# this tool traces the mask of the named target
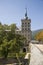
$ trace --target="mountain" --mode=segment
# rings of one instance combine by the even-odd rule
[[[43,31],[43,29],[39,29],[39,30],[32,31],[32,39],[33,41],[34,37],[38,32]]]

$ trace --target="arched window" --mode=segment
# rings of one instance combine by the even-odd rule
[[[26,48],[23,48],[23,52],[26,52]]]

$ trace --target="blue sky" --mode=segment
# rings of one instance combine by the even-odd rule
[[[2,22],[2,24],[10,24],[15,23],[19,28],[21,25],[21,19],[23,19],[25,15],[25,11],[26,13],[25,9],[27,6],[27,10],[28,16],[31,20],[31,30],[33,30],[42,29],[43,27],[43,0],[0,0],[0,22]]]

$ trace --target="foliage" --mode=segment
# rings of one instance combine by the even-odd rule
[[[39,29],[39,30],[32,31],[32,40],[35,40],[35,35],[41,31],[43,31],[43,29]]]
[[[1,50],[0,48],[1,54],[4,58],[7,58],[9,53],[19,53],[21,48],[22,48],[24,43],[23,43],[25,39],[24,37],[15,33],[16,25],[14,24],[9,25],[9,26],[5,24],[6,25],[2,25],[0,22],[0,46]]]
[[[43,31],[38,32],[35,36],[35,39],[41,41],[43,41]]]

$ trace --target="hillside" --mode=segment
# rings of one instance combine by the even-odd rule
[[[38,32],[43,31],[43,29],[39,29],[39,30],[32,31],[32,39],[33,41],[34,37]]]

